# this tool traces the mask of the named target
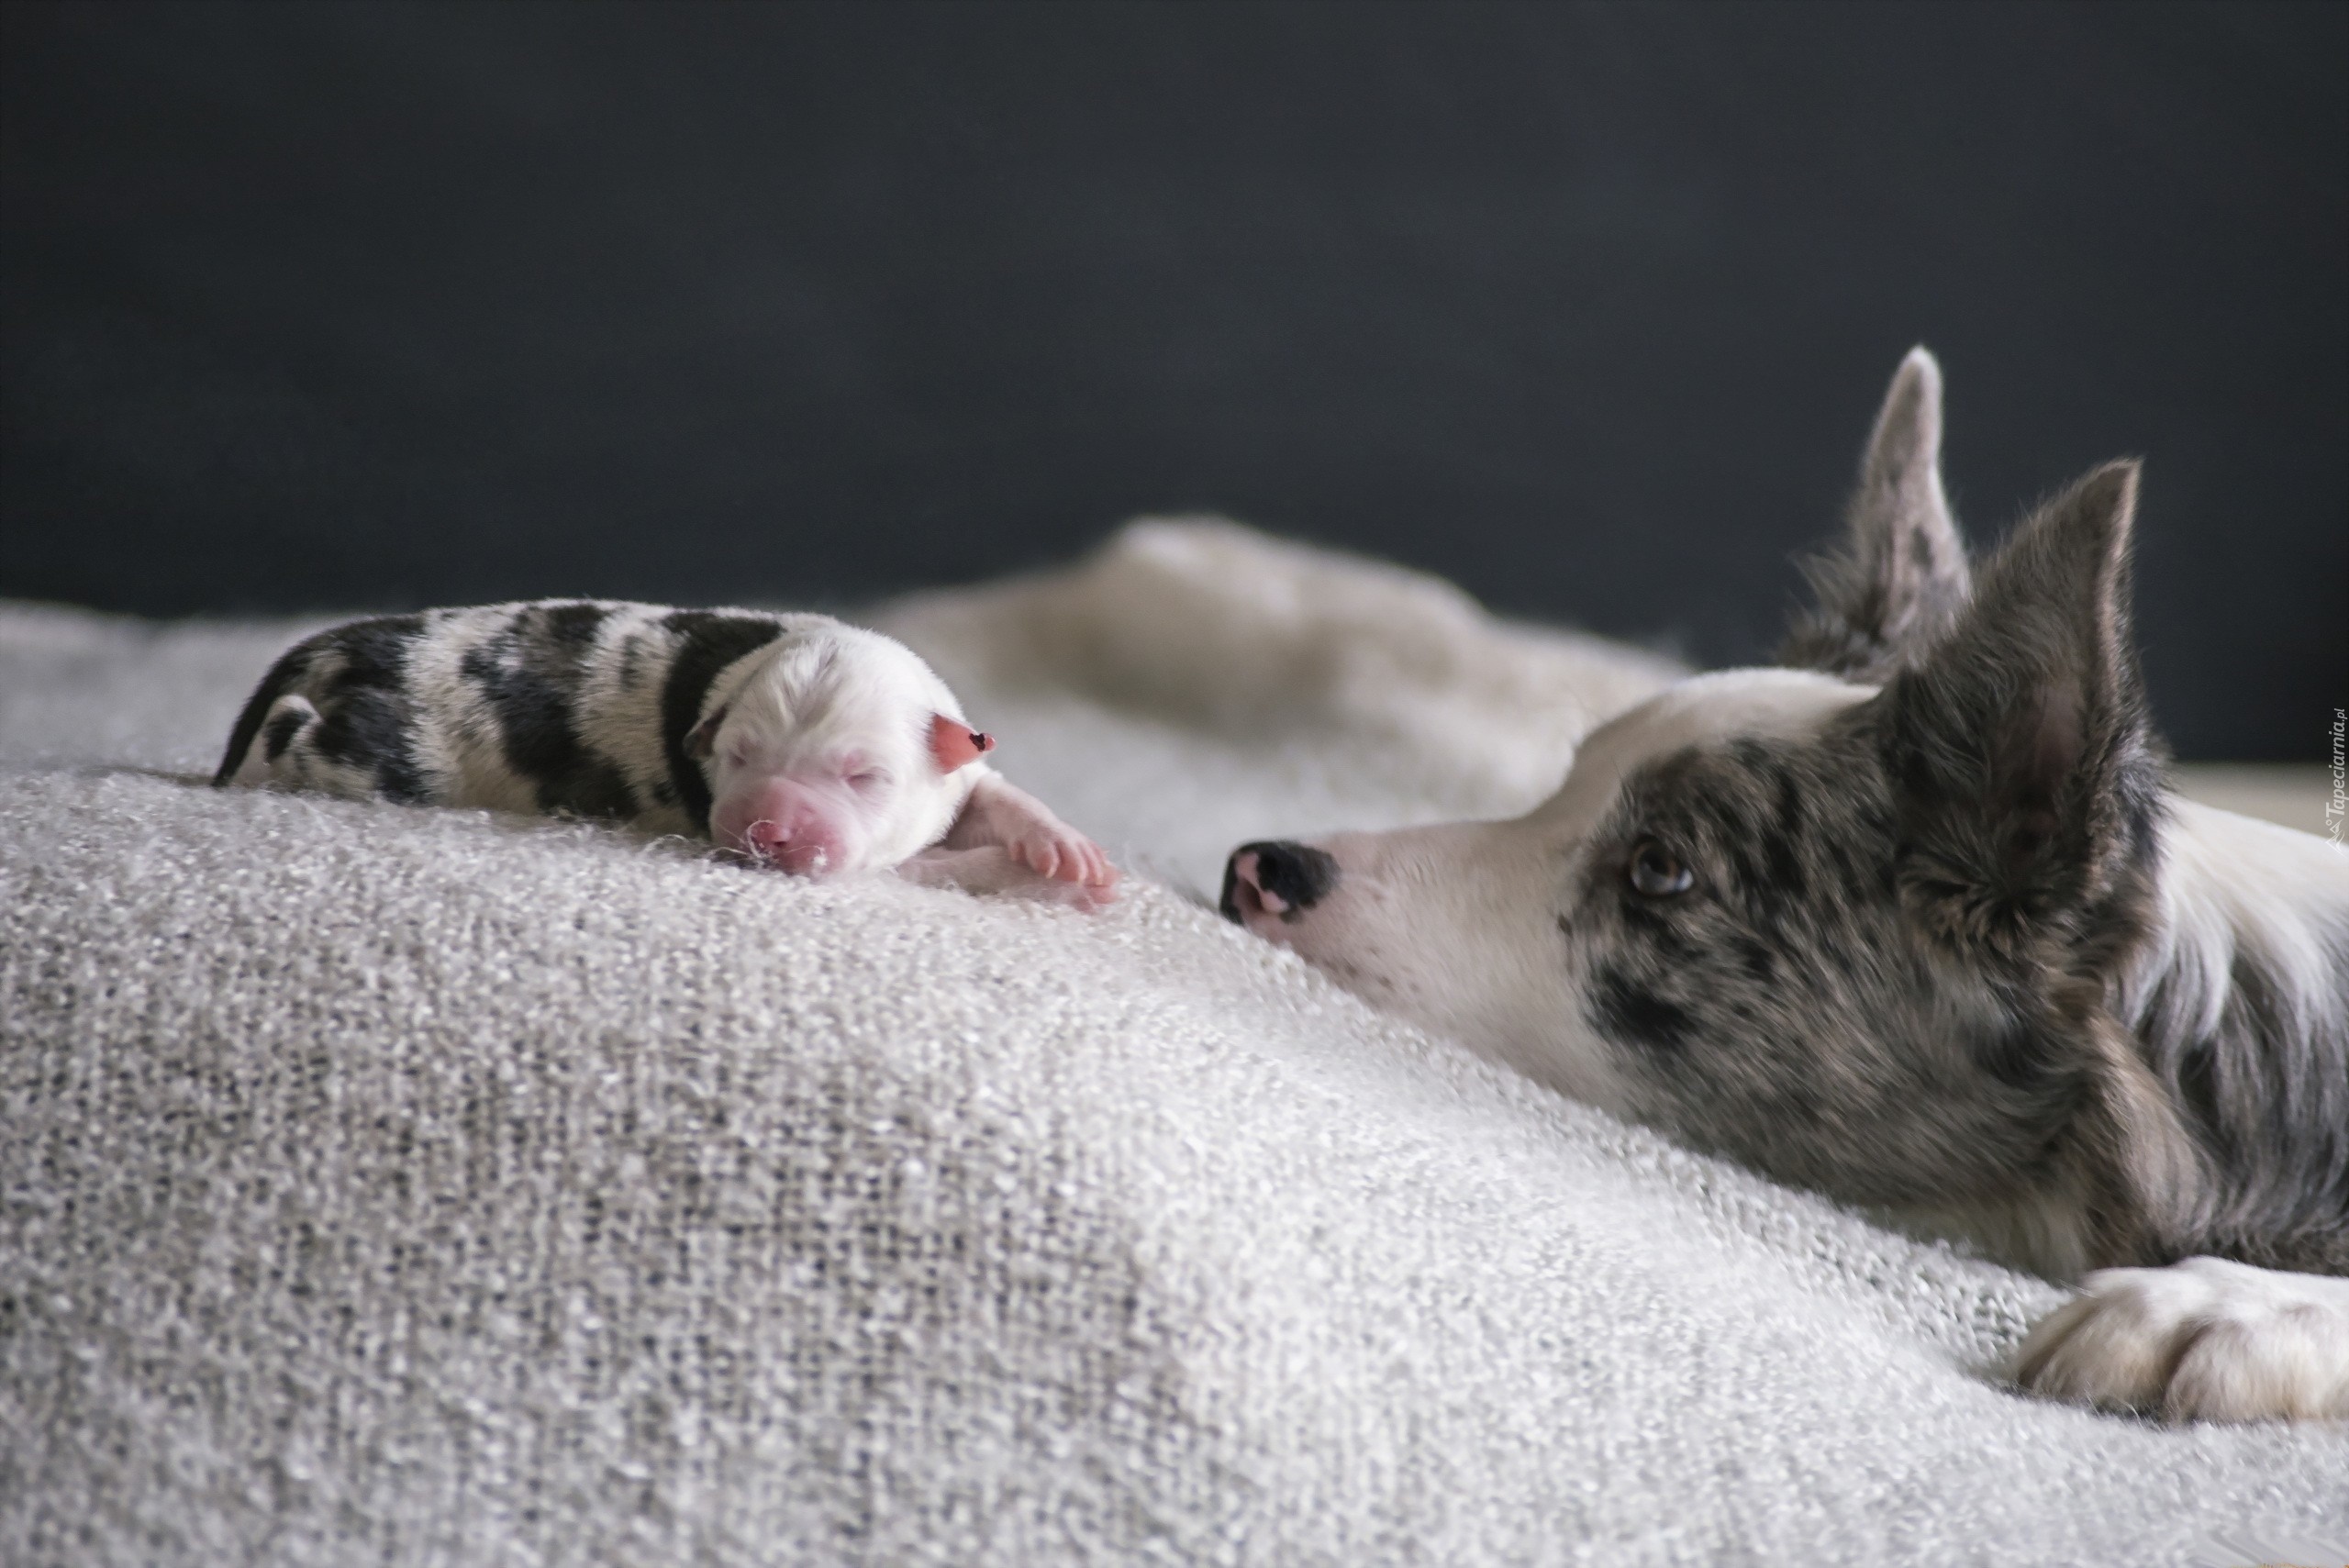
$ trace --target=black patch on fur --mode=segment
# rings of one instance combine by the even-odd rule
[[[213,787],[226,787],[242,763],[272,706],[306,671],[316,651],[324,645],[329,634],[318,634],[297,644],[275,660],[241,710],[212,782]]]
[[[2177,1064],[2174,1079],[2182,1105],[2199,1130],[2206,1148],[2216,1142],[2217,1130],[2222,1124],[2222,1105],[2217,1077],[2220,1051],[2218,1042],[2206,1037],[2188,1046]]]
[[[334,628],[317,640],[340,654],[343,663],[314,701],[321,715],[313,741],[319,755],[331,762],[365,769],[373,773],[376,793],[394,802],[422,803],[430,797],[414,756],[412,711],[406,674],[407,652],[426,627],[424,616],[410,615],[373,618]]]
[[[281,758],[310,717],[303,713],[290,710],[281,714],[264,725],[262,737],[265,759],[273,764]]]
[[[1776,822],[1765,836],[1768,848],[1767,884],[1776,895],[1791,902],[1806,897],[1809,882],[1803,870],[1798,848],[1804,841],[1805,824],[1799,781],[1791,768],[1774,759],[1771,764],[1776,796]]]
[[[1809,893],[1810,880],[1801,856],[1809,844],[1808,821],[1802,800],[1803,780],[1776,747],[1743,739],[1730,746],[1731,778],[1714,781],[1713,788],[1685,804],[1705,821],[1730,861],[1738,896],[1750,907],[1765,914],[1802,903]]]
[[[686,738],[699,722],[702,706],[714,679],[729,664],[781,637],[783,627],[777,620],[698,610],[681,610],[665,617],[660,624],[680,639],[662,695],[662,744],[675,800],[700,831],[707,835],[712,799],[706,773],[685,750]]]
[[[1620,897],[1620,915],[1626,929],[1640,934],[1652,955],[1669,961],[1686,961],[1694,955],[1695,949],[1681,930],[1676,919],[1675,900],[1652,899],[1633,891],[1625,878]]]
[[[1623,1043],[1669,1051],[1679,1051],[1687,1043],[1695,1022],[1685,1009],[1635,983],[1620,969],[1609,964],[1598,973],[1591,989],[1591,1021],[1602,1033]]]
[[[2231,1027],[2240,1037],[2261,1041],[2283,1038],[2288,1027],[2287,1010],[2278,994],[2275,978],[2264,964],[2239,948],[2230,970],[2230,997],[2221,1026]],[[2232,1062],[2235,1076],[2256,1082],[2254,1092],[2235,1096],[2256,1106],[2256,1119],[2242,1118],[2245,1124],[2233,1130],[2239,1140],[2261,1150],[2288,1146],[2292,1134],[2289,1085],[2279,1080],[2274,1061],[2257,1058]]]
[[[577,705],[597,632],[609,613],[603,606],[574,603],[524,607],[496,634],[465,652],[460,673],[479,688],[497,718],[502,750],[509,766],[534,784],[539,809],[547,814],[625,820],[636,817],[640,806],[618,766],[592,751],[579,736]]]

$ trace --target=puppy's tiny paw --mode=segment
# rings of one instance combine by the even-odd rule
[[[1085,836],[1058,824],[1037,828],[1015,840],[1010,847],[1013,857],[1040,874],[1065,882],[1106,889],[1113,887],[1119,874],[1102,851]]]
[[[2042,1396],[2156,1414],[2175,1422],[2349,1418],[2349,1281],[2264,1269],[2203,1256],[2164,1268],[2113,1269],[2087,1275],[2079,1295],[2034,1328],[2015,1357],[2010,1374],[2020,1385]]]

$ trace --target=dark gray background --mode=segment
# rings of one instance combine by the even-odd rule
[[[0,592],[156,614],[399,606],[561,593],[827,603],[1053,560],[1140,509],[1208,508],[1446,572],[1497,607],[1677,642],[1715,662],[1765,652],[1798,583],[1790,557],[1830,530],[1882,383],[1910,342],[1935,347],[1950,377],[1950,479],[1974,539],[1995,537],[2028,500],[2106,456],[2147,456],[2139,615],[2157,707],[2185,755],[2317,759],[2349,669],[2349,6],[73,6],[12,3],[0,86]]]

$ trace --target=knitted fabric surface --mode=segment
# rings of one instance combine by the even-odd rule
[[[0,1551],[13,1563],[2186,1563],[2222,1537],[2336,1537],[2349,1513],[2349,1439],[2337,1427],[2167,1428],[2018,1398],[1993,1368],[2060,1291],[1631,1129],[1372,1010],[1202,906],[1221,851],[1251,836],[1522,808],[1555,781],[1582,728],[1669,673],[1661,660],[1487,620],[1439,586],[1205,527],[1134,533],[1081,572],[907,602],[874,617],[928,652],[1002,747],[1002,766],[1139,870],[1106,916],[916,888],[884,875],[816,885],[594,827],[204,787],[237,706],[295,624],[148,625],[26,606],[0,610]],[[1554,695],[1539,721],[1496,724],[1531,689]],[[1130,587],[1177,627],[1163,637],[1118,596]]]

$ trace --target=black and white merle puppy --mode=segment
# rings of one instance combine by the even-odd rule
[[[1558,794],[1523,818],[1244,846],[1228,866],[1224,912],[1360,992],[1578,1096],[1790,1181],[1975,1240],[1997,1255],[2084,1289],[2030,1335],[2012,1371],[2032,1391],[2188,1418],[2349,1416],[2349,850],[2172,795],[2142,698],[2129,625],[2128,549],[2138,469],[2103,466],[2042,507],[1975,576],[1942,490],[1939,370],[1921,349],[1900,367],[1865,457],[1845,549],[1817,572],[1818,600],[1776,667],[1691,678],[1592,732]]]
[[[653,833],[708,837],[723,849],[803,877],[892,867],[914,880],[986,892],[1015,891],[1092,907],[1113,898],[1118,872],[1097,847],[985,764],[992,739],[971,728],[953,694],[918,655],[890,638],[822,616],[589,601],[534,601],[358,620],[311,635],[277,660],[241,712],[214,781],[396,801],[606,819]]]

